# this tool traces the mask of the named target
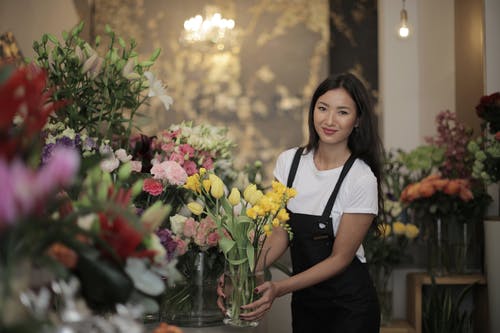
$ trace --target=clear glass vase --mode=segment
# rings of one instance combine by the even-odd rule
[[[430,234],[428,245],[427,267],[429,273],[436,276],[440,276],[452,274],[465,274],[479,271],[480,261],[478,257],[478,253],[474,235],[476,234],[473,224],[461,222],[454,216],[450,216],[443,218],[436,218],[429,228]]]
[[[224,267],[224,257],[220,252],[191,251],[179,258],[178,269],[184,276],[184,280],[172,286],[167,286],[166,290],[163,295],[160,306],[160,320],[181,327],[201,327],[222,325],[223,314],[217,305],[217,279],[223,273]]]
[[[225,305],[226,311],[224,322],[227,325],[238,327],[256,327],[260,323],[257,321],[248,321],[240,319],[240,314],[246,311],[240,308],[242,306],[251,303],[259,298],[260,296],[254,292],[254,288],[265,281],[265,276],[264,272],[255,273],[251,271],[247,262],[244,263],[237,265],[226,263],[224,282]]]
[[[392,274],[393,270],[392,267],[384,265],[369,265],[370,274],[373,280],[377,294],[379,302],[381,315],[381,326],[386,326],[390,323],[392,319],[393,309],[393,283]]]

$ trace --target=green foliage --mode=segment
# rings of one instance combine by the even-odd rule
[[[141,93],[147,88],[148,83],[144,73],[154,64],[153,60],[139,62],[135,51],[136,43],[133,39],[127,44],[107,26],[106,32],[109,37],[106,53],[102,58],[95,49],[100,45],[100,36],[92,45],[80,37],[83,27],[83,21],[69,33],[63,33],[63,43],[54,36],[49,34],[44,34],[40,41],[35,41],[32,46],[36,54],[36,63],[48,72],[49,88],[52,92],[52,100],[57,101],[66,101],[68,105],[58,110],[54,122],[61,122],[78,133],[86,130],[90,137],[111,138],[114,133],[127,137],[131,130],[133,118],[140,105],[148,98]],[[159,49],[150,57],[154,60],[158,57]]]
[[[474,284],[469,285],[463,288],[458,295],[453,294],[453,289],[449,286],[437,286],[434,280],[430,290],[430,295],[426,296],[423,306],[423,333],[468,333],[472,332],[472,317],[471,313],[460,308],[465,298],[473,288]]]

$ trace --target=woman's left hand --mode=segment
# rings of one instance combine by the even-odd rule
[[[255,288],[254,293],[257,294],[262,294],[260,298],[256,301],[241,307],[244,311],[245,310],[251,311],[240,314],[241,319],[249,321],[253,321],[262,319],[265,314],[271,307],[274,300],[277,296],[277,291],[276,286],[274,281],[268,281]]]

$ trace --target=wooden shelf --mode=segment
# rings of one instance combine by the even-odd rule
[[[468,285],[477,283],[480,288],[474,288],[474,302],[475,306],[474,313],[474,332],[488,333],[487,306],[487,301],[486,280],[484,276],[479,274],[472,274],[470,275],[455,275],[436,277],[435,281],[437,285]],[[432,280],[429,274],[420,272],[418,273],[409,273],[407,276],[407,317],[409,325],[414,328],[415,333],[422,333],[422,285],[432,285]]]
[[[394,320],[386,326],[381,326],[380,331],[380,333],[415,333],[415,332],[414,328],[410,325],[408,321],[404,320]]]

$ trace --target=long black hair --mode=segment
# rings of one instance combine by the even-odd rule
[[[318,98],[330,90],[341,88],[345,90],[355,102],[358,121],[358,126],[354,128],[348,139],[348,148],[354,156],[364,161],[370,168],[377,179],[379,215],[383,214],[383,195],[381,187],[382,181],[382,170],[383,147],[378,132],[372,100],[365,87],[361,81],[353,73],[344,73],[334,76],[330,76],[320,83],[313,95],[310,104],[308,118],[309,140],[305,148],[306,152],[317,149],[319,144],[319,137],[314,125],[314,111]]]

